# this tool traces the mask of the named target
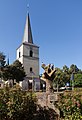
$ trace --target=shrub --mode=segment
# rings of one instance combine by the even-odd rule
[[[54,119],[56,120],[56,114],[54,110],[47,108],[46,110],[45,106],[43,109],[41,106],[37,105],[37,99],[34,93],[30,92],[29,93],[26,91],[21,91],[19,87],[9,88],[7,87],[1,90],[0,91],[0,120],[54,120]]]
[[[65,119],[68,120],[81,120],[82,114],[82,92],[72,91],[74,92],[66,92],[62,94],[59,95],[59,99],[57,104],[56,104],[60,111],[60,117]]]

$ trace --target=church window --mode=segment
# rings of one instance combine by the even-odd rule
[[[20,57],[20,51],[19,53],[19,59]]]
[[[30,50],[30,57],[33,57],[33,52],[34,51]]]
[[[30,72],[32,72],[32,66],[30,69]]]

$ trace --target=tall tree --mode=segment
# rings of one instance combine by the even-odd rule
[[[65,64],[63,67],[63,72],[68,73],[69,73],[69,69]]]
[[[58,86],[56,87],[60,87],[64,84],[63,80],[63,76],[64,78],[63,72],[60,68],[56,68],[56,74],[55,72],[56,76],[55,74],[54,84]]]
[[[80,73],[78,73],[74,75],[74,86],[77,87],[82,87],[82,74]]]
[[[66,86],[66,83],[70,83],[70,73],[69,68],[65,65],[64,64],[62,71],[63,69],[63,76],[64,74],[63,80]]]
[[[24,79],[25,75],[26,76],[23,65],[21,63],[21,61],[20,63],[17,59],[11,66],[11,72],[13,81],[15,78],[17,82],[18,82]]]
[[[13,65],[5,66],[3,74],[3,77],[5,80],[12,79],[12,80],[16,79],[16,82],[22,81],[26,75],[24,69],[23,65],[17,60],[12,64]]]
[[[72,64],[70,67],[70,73],[76,73],[80,70],[79,69],[76,65]]]

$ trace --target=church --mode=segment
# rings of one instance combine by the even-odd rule
[[[26,77],[24,79],[21,83],[22,88],[25,90],[39,91],[40,90],[40,86],[39,71],[39,46],[35,45],[33,41],[31,26],[30,21],[30,19],[29,12],[26,19],[26,22],[24,32],[23,39],[21,44],[17,49],[17,60],[19,60],[23,65],[26,73]]]

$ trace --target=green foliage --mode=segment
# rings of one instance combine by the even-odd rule
[[[12,79],[12,80],[16,79],[16,82],[22,81],[25,76],[26,76],[25,73],[24,68],[21,63],[17,60],[11,65],[7,66],[4,67],[3,76],[3,77],[5,80]]]
[[[70,66],[70,71],[71,75],[74,71],[74,73],[78,73],[79,70],[77,66],[73,64]]]
[[[62,72],[69,73],[69,68],[65,65],[64,65],[62,70],[64,71]]]
[[[20,88],[12,88],[14,89],[5,88],[5,89],[0,91],[0,119],[3,120],[8,120],[6,119],[11,120],[20,120],[20,118],[22,119],[30,116],[31,118],[32,114],[33,113],[34,113],[36,109],[36,100],[35,96],[32,95],[34,94],[29,94],[25,92],[20,90]]]
[[[3,79],[6,80],[13,78],[12,77],[11,71],[11,67],[9,66],[5,66],[3,72]]]
[[[37,99],[34,93],[30,92],[29,93],[26,91],[21,91],[19,86],[12,88],[7,87],[1,90],[0,91],[0,120],[52,120],[56,119],[56,112],[55,114],[54,110],[47,108],[46,110],[45,106],[43,109],[41,106],[37,105]]]
[[[65,64],[62,69],[58,68],[56,68],[55,79],[54,80],[54,84],[56,87],[58,83],[59,85],[59,87],[65,86],[67,82],[68,83],[70,84],[71,87],[72,85],[72,81],[70,80],[71,76],[71,74],[74,74],[74,86],[77,87],[81,87],[82,85],[82,71],[75,65],[73,64],[68,68]]]
[[[39,106],[39,110],[37,112],[37,114],[36,114],[34,119],[32,120],[57,120],[57,116],[58,117],[54,110],[50,108],[45,109],[47,108],[45,107],[43,108]]]
[[[67,82],[70,83],[70,77],[69,70],[66,65],[65,67],[64,65],[63,69],[57,68],[56,69],[55,77],[54,82],[54,84],[57,84],[55,85],[59,84],[59,87],[64,86],[65,86]]]
[[[63,81],[62,81],[63,77],[63,73],[61,69],[57,68],[56,67],[56,71],[55,75],[56,73],[54,81],[55,84],[59,84],[59,86],[61,86],[61,82],[63,85]]]
[[[15,78],[17,83],[18,82],[22,80],[24,80],[22,79],[26,76],[25,73],[23,65],[17,60],[10,66],[11,68],[11,72],[13,81]]]
[[[82,87],[82,74],[80,72],[79,74],[75,74],[74,79],[74,86],[77,87]]]
[[[60,114],[61,118],[65,119],[66,120],[81,120],[82,114],[82,91],[80,92],[74,91],[72,92],[66,92],[62,94],[59,95],[59,99],[57,105],[56,103],[57,106],[55,107],[58,107],[60,111]]]
[[[12,80],[16,79],[17,82],[22,81],[20,80],[24,80],[22,79],[26,76],[25,73],[24,68],[21,63],[17,60],[11,65],[5,65],[6,61],[5,60],[5,56],[1,51],[0,54],[0,77],[1,77],[5,80],[12,79]]]

